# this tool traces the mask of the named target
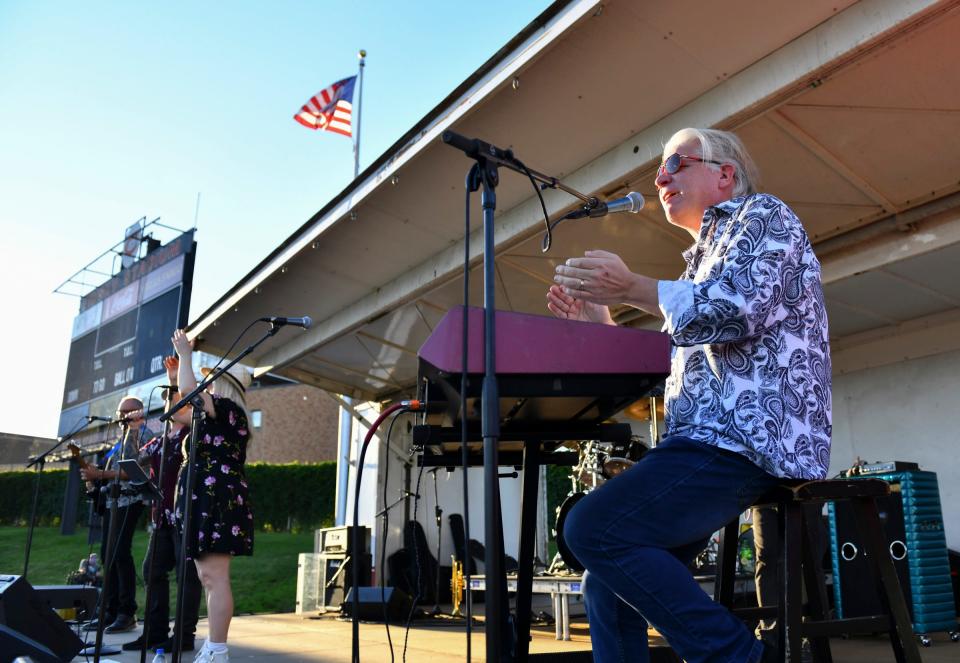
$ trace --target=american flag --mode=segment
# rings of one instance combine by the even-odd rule
[[[317,93],[306,102],[294,117],[297,122],[310,129],[317,130],[324,130],[341,134],[349,137],[352,136],[351,124],[352,108],[352,99],[356,76],[338,81]]]

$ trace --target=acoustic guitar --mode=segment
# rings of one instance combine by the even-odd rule
[[[100,490],[107,483],[104,481],[86,481],[86,497],[91,500],[93,506],[93,510],[96,515],[103,515],[106,511],[106,495]],[[81,448],[74,443],[70,442],[67,445],[72,458],[76,459],[81,469],[98,469],[96,466],[89,462],[83,457]]]

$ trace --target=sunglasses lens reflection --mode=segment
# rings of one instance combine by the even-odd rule
[[[680,169],[682,161],[680,155],[674,152],[665,162],[665,169],[668,174],[675,174]]]

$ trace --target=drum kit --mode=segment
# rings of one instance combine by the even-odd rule
[[[595,441],[585,441],[580,444],[577,464],[573,468],[570,476],[572,488],[556,511],[556,522],[554,534],[558,549],[558,553],[550,567],[550,572],[570,571],[581,574],[584,568],[567,546],[564,536],[564,523],[570,511],[587,493],[624,472],[636,463],[650,448],[635,436],[626,447]]]
[[[551,564],[548,573],[582,573],[585,569],[566,544],[564,533],[565,520],[572,509],[587,493],[629,469],[649,451],[650,447],[638,436],[633,436],[626,445],[595,441],[583,441],[579,444],[578,463],[573,467],[570,476],[571,490],[556,510],[556,523],[553,531],[558,551]],[[639,400],[624,411],[630,418],[650,421],[651,426],[650,439],[657,441],[657,419],[663,416],[663,400],[652,398]]]

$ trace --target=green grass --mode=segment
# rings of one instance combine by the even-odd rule
[[[290,612],[294,610],[296,601],[297,559],[299,553],[313,551],[313,531],[298,533],[256,532],[253,557],[235,557],[231,570],[236,614]],[[76,569],[80,560],[91,552],[91,546],[87,542],[88,530],[78,528],[77,533],[70,536],[61,536],[57,527],[37,527],[34,533],[28,576],[32,585],[63,584],[68,573]],[[22,574],[27,532],[26,527],[0,527],[0,574]],[[137,565],[138,575],[148,540],[146,530],[136,532],[133,541],[133,555]],[[144,590],[141,583],[136,597],[141,617],[144,604]],[[99,543],[92,550],[99,552]],[[205,615],[205,607],[201,605],[201,612]]]

